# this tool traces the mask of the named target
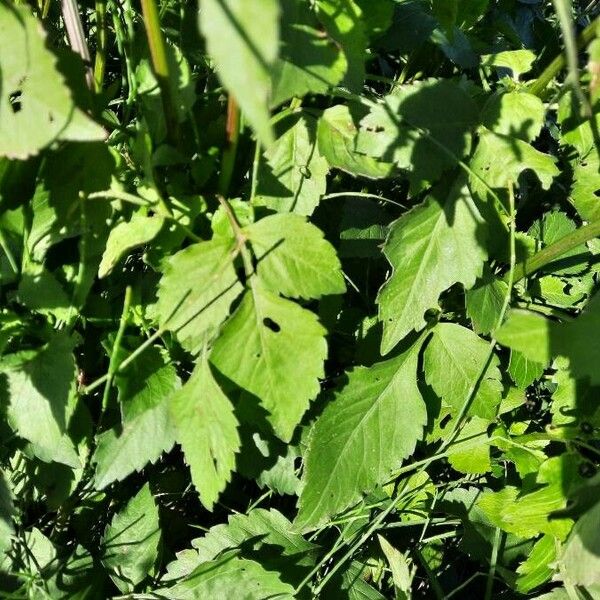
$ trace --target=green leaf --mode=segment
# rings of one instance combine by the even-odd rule
[[[556,559],[556,540],[550,535],[544,535],[535,544],[527,559],[521,563],[517,569],[518,576],[516,582],[516,588],[518,592],[525,594],[540,586],[550,579],[555,570],[551,567]]]
[[[151,241],[156,237],[161,230],[164,224],[164,220],[161,216],[157,215],[150,217],[135,213],[129,222],[122,222],[112,228],[108,237],[105,250],[99,267],[98,276],[102,278],[110,274],[114,268],[123,257],[127,256],[130,251]]]
[[[200,28],[206,40],[208,52],[214,60],[217,72],[223,84],[234,97],[262,143],[268,145],[274,140],[269,121],[270,72],[274,65],[278,54],[279,40],[279,6],[277,0],[201,0],[200,5],[199,20]]]
[[[354,0],[316,0],[317,15],[328,33],[343,51],[347,62],[347,71],[341,85],[355,92],[361,92],[364,83],[365,73],[365,60],[368,40],[365,32],[363,11]]]
[[[382,354],[388,354],[396,344],[413,330],[421,330],[426,326],[425,311],[437,307],[439,294],[456,283],[462,283],[468,290],[482,273],[483,264],[488,255],[484,247],[485,225],[474,204],[463,179],[459,178],[446,194],[446,189],[439,188],[422,204],[405,214],[392,224],[389,236],[384,247],[384,253],[393,267],[393,274],[380,291],[377,301],[379,305],[379,318],[383,323]]]
[[[513,78],[518,80],[522,74],[528,73],[531,69],[536,59],[535,53],[530,50],[524,49],[517,50],[505,51],[487,55],[481,57],[483,66],[507,69],[511,70]]]
[[[261,287],[260,282],[254,282],[251,291],[246,292],[240,305],[226,324],[216,342],[210,358],[219,371],[244,390],[256,397],[268,412],[267,416],[277,436],[288,442],[312,399],[318,394],[320,388],[318,379],[324,376],[323,364],[327,354],[327,346],[324,336],[325,332],[313,313],[288,300],[279,298]]]
[[[488,190],[481,182],[480,177],[490,188],[506,188],[510,182],[516,184],[521,173],[526,170],[530,170],[536,175],[544,189],[548,189],[560,171],[556,164],[556,158],[537,150],[529,144],[515,137],[495,133],[485,129],[481,132],[479,142],[470,164],[471,168],[478,177],[471,177],[471,184],[475,192],[485,199]]]
[[[124,374],[116,376],[123,416],[122,424],[98,435],[96,449],[92,460],[97,464],[94,481],[97,488],[102,489],[115,481],[119,481],[136,471],[140,471],[147,463],[156,461],[163,452],[170,450],[175,442],[175,434],[169,418],[169,408],[173,394],[180,388],[180,382],[174,366],[168,363],[158,347],[153,347],[145,351],[143,360],[134,362]]]
[[[281,22],[281,46],[279,59],[275,62],[271,71],[272,85],[271,106],[276,106],[293,97],[301,97],[308,93],[317,94],[325,93],[328,89],[340,83],[346,73],[348,64],[344,53],[334,39],[327,35],[323,35],[322,28],[310,6],[302,0],[281,0],[282,15]]]
[[[600,503],[596,503],[593,507],[581,516],[575,525],[564,547],[563,555],[560,557],[561,571],[570,584],[587,586],[600,583],[600,540],[597,534],[600,523]]]
[[[14,509],[12,495],[11,491],[7,484],[3,471],[0,471],[0,565],[2,562],[6,551],[10,549],[11,545],[11,539],[14,532],[13,525],[13,519]]]
[[[354,117],[349,106],[339,104],[324,111],[318,123],[317,137],[319,150],[326,159],[331,167],[340,169],[352,175],[375,179],[390,177],[394,172],[394,166],[389,163],[379,161],[356,150],[356,140],[358,132],[357,123],[358,116]]]
[[[574,161],[573,168],[573,183],[569,197],[570,201],[573,205],[582,219],[588,221],[594,221],[600,219],[600,200],[596,194],[600,188],[600,159],[596,151],[592,151],[584,158],[579,158]]]
[[[317,528],[333,515],[337,514],[359,501],[364,493],[385,482],[391,474],[413,451],[427,421],[426,407],[416,382],[417,362],[422,343],[418,342],[397,357],[367,368],[361,367],[349,372],[347,384],[337,392],[334,400],[328,404],[314,426],[305,460],[304,485],[299,502],[299,511],[295,521],[296,527],[307,530]]]
[[[310,299],[329,294],[340,294],[346,291],[340,263],[333,246],[323,238],[323,232],[299,215],[281,214],[269,216],[249,226],[244,230],[251,244],[258,263],[257,271],[262,282],[272,291],[288,297]]]
[[[539,314],[522,310],[511,310],[505,323],[495,332],[494,336],[499,343],[520,353],[526,359],[542,364],[546,366],[550,361],[552,357],[549,340],[552,323],[547,319]]]
[[[521,353],[514,350],[510,354],[510,359],[508,368],[508,372],[511,378],[519,388],[524,389],[541,377],[544,371],[544,365],[530,360]]]
[[[488,269],[484,267],[483,277],[477,281],[476,285],[470,289],[466,291],[465,297],[467,314],[473,323],[473,329],[480,334],[487,334],[497,327],[508,290],[508,285],[501,279],[494,277]]]
[[[74,468],[80,467],[80,463],[72,442],[67,433],[68,399],[74,389],[75,379],[75,363],[72,352],[73,344],[66,334],[56,334],[42,350],[7,357],[0,365],[0,378],[4,379],[8,402],[7,416],[9,424],[20,437],[30,442],[34,455],[44,462],[58,462]]]
[[[254,199],[255,204],[266,206],[278,212],[292,212],[304,215],[312,214],[326,190],[326,177],[329,169],[329,165],[318,149],[316,138],[316,121],[307,114],[283,121],[287,129],[264,154],[259,164],[256,195]]]
[[[408,555],[403,553],[390,544],[385,538],[378,534],[377,537],[382,550],[386,558],[391,570],[398,600],[404,599],[408,600],[411,596],[411,592],[415,571],[411,566],[411,561]]]
[[[168,589],[158,591],[167,594],[169,599],[176,600],[197,600],[205,598],[242,598],[246,600],[294,600],[294,588],[290,585],[281,581],[277,574],[267,570],[260,564],[252,560],[238,558],[233,551],[212,561],[206,562],[197,567],[187,578]]]
[[[541,131],[545,116],[545,108],[542,100],[535,95],[520,91],[511,91],[493,95],[489,98],[484,107],[481,116],[482,123],[487,129],[492,130],[496,133],[530,142],[537,138]]]
[[[194,539],[191,545],[195,548],[182,554],[183,559],[170,564],[168,570],[170,579],[186,576],[203,563],[213,560],[226,551],[241,548],[244,558],[257,560],[264,567],[271,571],[279,572],[284,581],[298,585],[315,563],[317,546],[305,540],[301,535],[292,532],[292,524],[277,510],[254,509],[246,515],[236,514],[229,516],[228,522],[214,526],[203,537]]]
[[[433,183],[444,171],[454,166],[470,149],[470,129],[476,124],[477,110],[475,103],[461,87],[449,80],[429,80],[423,82],[397,87],[392,95],[388,95],[381,104],[375,105],[361,122],[357,142],[357,150],[380,160],[395,163],[399,168],[410,172],[412,181]]]
[[[243,289],[237,278],[233,263],[235,242],[228,238],[216,238],[211,241],[197,243],[182,250],[166,260],[158,290],[158,299],[155,310],[160,325],[174,332],[181,345],[192,353],[198,353],[206,342],[214,336],[221,324],[229,314],[230,306]]]
[[[158,547],[161,535],[158,516],[158,511],[148,484],[145,484],[141,489],[113,519],[105,531],[102,541],[103,556],[102,561],[105,566],[111,573],[111,577],[119,589],[124,592],[130,592],[151,573],[158,556]]]
[[[233,407],[214,379],[207,360],[202,358],[195,368],[189,380],[169,400],[169,414],[174,427],[177,442],[181,445],[186,461],[190,467],[193,483],[199,493],[201,501],[208,510],[212,510],[216,501],[230,479],[235,466],[235,455],[240,447],[240,440],[237,429],[238,424],[233,412]]]
[[[481,419],[477,417],[473,417],[467,421],[460,431],[460,433],[452,444],[448,451],[448,460],[451,466],[456,470],[462,473],[469,474],[483,474],[491,471],[491,466],[489,444],[489,437],[486,432],[489,425],[489,419]]]
[[[105,131],[76,107],[70,92],[57,68],[57,59],[45,46],[46,35],[40,23],[25,6],[1,3],[0,8],[0,71],[2,75],[2,93],[0,97],[0,156],[23,159],[35,154],[56,140],[75,140],[84,141],[103,140],[106,136]]]
[[[476,391],[467,413],[490,421],[494,419],[501,399],[502,389],[498,358],[494,354],[488,366],[486,367],[490,354],[490,345],[470,330],[455,323],[438,323],[434,329],[432,337],[425,350],[423,360],[426,381],[446,405],[450,407],[455,414],[459,414],[474,390]],[[478,385],[476,385],[483,371],[484,375]]]

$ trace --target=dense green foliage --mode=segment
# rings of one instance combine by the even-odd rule
[[[600,92],[600,40],[594,19],[596,2],[525,0],[198,0],[23,1],[0,0],[0,598],[334,599],[483,598],[600,598],[600,295]]]

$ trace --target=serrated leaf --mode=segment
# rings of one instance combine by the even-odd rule
[[[203,537],[192,540],[193,551],[189,551],[184,554],[184,561],[176,561],[168,566],[169,579],[186,576],[203,563],[213,560],[226,551],[241,547],[244,558],[254,559],[271,571],[278,571],[286,582],[298,584],[315,563],[317,546],[305,540],[301,535],[292,532],[292,524],[277,510],[254,509],[246,515],[240,514],[229,516],[228,522],[214,526]]]
[[[205,598],[238,598],[246,600],[291,600],[295,599],[294,588],[290,585],[281,581],[277,574],[267,570],[259,563],[251,560],[238,558],[233,550],[212,561],[206,562],[199,566],[187,578],[166,590],[158,590],[172,600],[195,600]]]
[[[70,92],[57,68],[57,59],[45,46],[46,35],[41,24],[31,13],[28,7],[2,3],[0,7],[0,71],[2,75],[2,93],[0,97],[0,156],[23,159],[36,154],[55,140],[77,140],[84,141],[103,140],[106,136],[104,130],[76,107]]]
[[[324,376],[323,364],[327,354],[327,346],[324,335],[325,331],[313,313],[288,300],[277,297],[255,282],[250,291],[246,292],[239,307],[226,324],[214,346],[210,359],[220,372],[248,393],[256,397],[268,412],[267,416],[277,436],[287,443],[312,399],[318,394],[320,388],[318,379]]]
[[[181,344],[192,353],[198,353],[206,342],[214,335],[221,324],[229,314],[230,306],[243,289],[237,278],[233,263],[233,255],[235,242],[228,238],[216,238],[211,241],[197,243],[186,248],[167,259],[159,286],[156,313],[160,325],[173,331]]]
[[[277,0],[201,0],[200,5],[199,20],[200,28],[206,40],[208,51],[215,63],[217,72],[223,84],[235,98],[261,142],[267,145],[274,141],[269,119],[270,72],[274,65],[278,54],[279,42],[279,5]]]
[[[411,179],[416,182],[435,182],[444,171],[453,166],[470,150],[470,129],[476,124],[477,110],[475,103],[461,87],[449,80],[429,80],[409,85],[397,87],[391,95],[386,96],[382,104],[373,107],[368,115],[362,119],[357,139],[357,151],[386,162],[393,162],[401,169],[409,171]],[[445,110],[440,110],[442,104]]]
[[[192,481],[199,493],[201,501],[208,510],[212,510],[219,496],[231,478],[231,474],[235,466],[235,455],[240,447],[240,439],[238,433],[238,423],[233,411],[233,407],[214,379],[207,360],[202,358],[183,387],[172,396],[169,403],[169,415],[175,431],[176,439],[183,451],[186,463],[190,466]]]
[[[161,535],[157,508],[150,490],[149,484],[146,483],[141,489],[113,519],[105,531],[102,541],[103,556],[102,561],[105,566],[111,573],[111,577],[120,590],[124,592],[131,591],[151,573],[158,556],[158,547]]]
[[[334,248],[323,236],[322,231],[299,215],[282,214],[269,216],[251,225],[244,230],[251,244],[258,262],[257,272],[262,282],[272,291],[288,297],[310,299],[329,294],[342,294],[346,289],[341,269],[341,265]]]
[[[364,493],[385,482],[395,468],[412,453],[418,440],[422,437],[427,420],[426,407],[416,382],[417,364],[421,343],[417,342],[399,356],[367,368],[360,367],[348,373],[348,382],[337,394],[318,419],[311,434],[303,478],[304,486],[300,496],[298,514],[294,523],[301,529],[313,529],[324,523],[331,516],[339,513],[360,500]]]
[[[140,471],[147,463],[156,461],[162,453],[171,449],[175,442],[175,434],[169,418],[169,407],[172,395],[180,388],[180,382],[174,366],[166,363],[164,357],[156,346],[145,351],[144,359],[133,363],[124,374],[117,376],[116,381],[119,391],[119,399],[122,409],[122,424],[98,435],[96,449],[92,459],[97,464],[94,480],[96,488],[102,489],[115,481],[119,481],[136,471]]]
[[[483,108],[481,118],[482,123],[487,129],[492,130],[496,133],[530,142],[537,138],[544,124],[545,108],[541,99],[535,95],[520,91],[509,91],[511,92],[497,93],[490,97]]]
[[[508,291],[508,286],[503,280],[495,277],[488,270],[484,268],[483,277],[477,281],[474,287],[466,291],[465,297],[467,314],[472,321],[475,332],[481,334],[488,334],[497,326]]]
[[[311,8],[302,0],[281,0],[282,15],[281,22],[281,43],[280,56],[275,62],[271,71],[272,83],[272,91],[271,106],[276,106],[293,97],[301,97],[308,93],[318,94],[326,92],[329,88],[340,83],[347,70],[348,64],[345,56],[341,49],[331,37],[323,34],[320,24]]]
[[[356,140],[358,131],[357,122],[362,115],[353,116],[350,108],[342,103],[324,111],[319,121],[317,132],[318,146],[321,153],[327,160],[330,166],[344,171],[352,175],[375,179],[386,178],[393,175],[395,168],[393,164],[379,161],[356,150]]]
[[[556,158],[550,155],[542,153],[529,144],[515,137],[503,135],[485,129],[481,132],[478,145],[472,158],[470,166],[478,177],[471,177],[471,187],[482,197],[486,196],[487,190],[480,181],[483,180],[490,188],[506,188],[511,181],[515,185],[521,173],[526,170],[530,170],[536,175],[544,189],[548,189],[560,171],[556,164]]]
[[[507,69],[511,70],[513,78],[517,80],[524,74],[530,71],[536,59],[535,53],[527,49],[521,49],[519,50],[514,50],[498,52],[493,54],[485,55],[481,57],[483,66],[493,67]]]
[[[157,215],[150,217],[138,214],[135,214],[129,222],[124,222],[120,223],[111,229],[106,244],[106,248],[103,254],[98,273],[99,278],[103,278],[110,274],[119,261],[129,253],[130,251],[151,241],[157,236],[164,224],[164,220],[161,216]]]
[[[520,352],[513,350],[510,354],[508,372],[515,385],[522,389],[526,388],[542,376],[544,369],[544,365],[534,361],[530,360]]]
[[[8,402],[7,415],[9,424],[20,437],[30,442],[34,454],[43,462],[58,462],[74,468],[80,467],[80,462],[72,442],[67,433],[68,400],[75,383],[75,361],[72,353],[73,343],[66,334],[56,334],[44,348],[36,352],[10,356],[0,364],[0,378],[4,379]]]
[[[396,344],[413,330],[422,330],[426,324],[424,316],[427,310],[437,307],[439,295],[453,284],[461,283],[468,289],[481,274],[487,254],[483,244],[486,228],[462,178],[458,178],[448,193],[441,189],[434,191],[425,202],[402,216],[391,226],[389,236],[384,247],[384,253],[393,267],[393,274],[380,290],[377,301],[379,305],[379,318],[383,323],[382,354],[390,352]]]
[[[425,350],[423,360],[426,381],[450,408],[458,415],[475,389],[476,391],[468,410],[467,414],[491,421],[495,418],[498,406],[501,400],[502,388],[498,359],[494,354],[486,369],[486,364],[490,355],[489,343],[483,340],[470,330],[455,323],[440,323],[434,328],[432,337]],[[485,367],[485,372],[478,386],[477,383]]]
[[[592,151],[587,156],[575,160],[573,166],[573,185],[570,192],[569,199],[582,219],[588,221],[594,221],[600,218],[600,199],[597,195],[600,189],[600,159],[596,151]]]
[[[256,195],[254,199],[255,204],[264,205],[278,212],[292,212],[304,215],[312,214],[326,190],[326,177],[330,167],[319,151],[316,138],[316,121],[308,115],[302,115],[296,118],[284,122],[287,128],[284,132],[265,153],[259,164]]]
[[[489,419],[481,419],[477,417],[473,417],[466,422],[460,431],[460,433],[450,447],[448,451],[448,460],[451,466],[456,470],[462,473],[469,474],[483,474],[489,472],[491,468],[489,441],[489,436],[485,434],[489,424]]]

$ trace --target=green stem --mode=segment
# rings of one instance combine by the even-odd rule
[[[525,261],[518,264],[514,270],[514,281],[516,282],[534,273],[578,246],[583,244],[590,240],[600,236],[600,219],[591,223],[576,230],[560,239],[556,242],[544,248]],[[504,281],[508,281],[508,275],[504,277]]]
[[[96,51],[94,67],[94,80],[96,92],[100,93],[103,87],[105,74],[107,41],[107,23],[106,18],[107,0],[96,0],[95,6],[96,10],[96,42],[97,46]]]
[[[562,53],[556,56],[537,79],[533,82],[528,91],[537,96],[541,96],[546,88],[550,83],[566,66],[566,54]],[[600,21],[596,19],[591,23],[582,31],[577,40],[577,48],[581,49],[587,46],[596,36],[596,30]]]
[[[169,68],[165,41],[160,26],[160,22],[156,0],[141,0],[143,17],[155,76],[160,87],[168,138],[171,144],[176,144],[178,137],[178,121],[175,109],[175,104],[170,85]]]
[[[113,379],[119,367],[118,357],[123,336],[128,322],[132,296],[132,289],[130,285],[126,287],[123,308],[118,330],[115,339],[111,353],[108,370],[108,376],[106,380],[102,401],[102,410],[100,416],[101,420],[107,407],[109,395]]]

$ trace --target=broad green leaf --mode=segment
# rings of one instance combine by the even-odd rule
[[[73,343],[66,334],[56,334],[47,345],[37,352],[7,357],[0,365],[0,379],[3,379],[8,401],[7,415],[8,422],[18,436],[30,442],[34,455],[44,462],[57,462],[76,468],[81,465],[74,448],[73,443],[67,434],[68,399],[75,385],[75,361],[72,353]]]
[[[368,571],[368,567],[361,560],[351,560],[347,568],[339,570],[330,580],[323,590],[323,597],[332,600],[385,600],[385,598],[380,592],[365,581],[365,577]]]
[[[302,0],[281,0],[281,41],[280,56],[275,62],[271,70],[272,86],[271,106],[276,106],[293,97],[301,97],[308,93],[317,94],[325,93],[329,88],[340,83],[347,71],[348,64],[345,54],[333,38],[327,35],[323,35],[322,28],[310,6]]]
[[[347,71],[341,85],[355,92],[361,92],[364,83],[366,51],[368,42],[365,30],[363,13],[359,5],[353,0],[316,0],[317,15],[328,33],[343,51],[347,62]]]
[[[96,464],[95,485],[99,490],[116,481],[120,481],[135,471],[140,471],[147,463],[156,461],[163,452],[170,450],[175,442],[175,434],[169,418],[169,408],[173,394],[180,388],[180,382],[174,366],[167,363],[158,347],[152,347],[146,351],[142,360],[134,362],[124,374],[117,376],[116,381],[118,388],[122,414],[122,424],[98,435],[96,449],[92,459]]]
[[[311,117],[304,114],[292,120],[283,121],[287,129],[264,154],[259,164],[257,190],[253,203],[266,206],[280,213],[291,212],[306,215],[312,214],[326,190],[326,177],[330,166],[319,151],[316,138],[316,121]]]
[[[246,600],[293,600],[295,596],[293,587],[280,579],[277,573],[267,570],[260,564],[252,560],[238,558],[233,550],[214,560],[201,564],[186,578],[169,589],[158,591],[172,600],[198,600],[206,598],[238,598]]]
[[[536,175],[544,189],[548,189],[560,171],[553,156],[542,153],[526,142],[514,137],[503,135],[487,130],[483,130],[480,135],[480,139],[470,164],[477,177],[471,177],[471,184],[476,192],[484,198],[487,193],[487,188],[482,184],[481,179],[491,188],[506,188],[510,182],[516,184],[521,173],[526,170],[530,170]]]
[[[0,156],[23,159],[36,154],[55,140],[77,140],[84,141],[103,140],[106,136],[104,130],[76,107],[70,92],[57,68],[57,59],[45,45],[46,35],[41,24],[25,6],[1,3],[0,8],[0,72],[2,76],[2,93],[0,97]]]
[[[379,317],[383,324],[382,353],[387,354],[402,339],[413,330],[422,330],[426,324],[424,316],[426,311],[437,307],[440,294],[455,283],[462,283],[468,290],[482,273],[483,264],[487,257],[484,245],[486,227],[461,177],[447,191],[441,188],[436,189],[425,202],[402,216],[391,227],[390,234],[384,248],[384,253],[393,267],[393,274],[380,290],[377,301],[379,305]]]
[[[398,87],[379,104],[374,106],[368,115],[362,119],[357,139],[357,151],[386,162],[393,162],[401,169],[409,171],[411,179],[416,183],[423,181],[431,183],[437,180],[444,171],[454,166],[470,149],[470,129],[476,124],[477,108],[473,100],[461,87],[449,80],[430,80]]]
[[[498,359],[493,353],[489,366],[485,367],[490,355],[490,345],[470,330],[455,323],[440,323],[434,328],[432,337],[425,350],[423,360],[426,381],[446,405],[450,407],[455,414],[459,414],[475,390],[475,394],[469,407],[467,414],[491,421],[495,418],[502,392],[501,378]],[[479,378],[483,375],[478,385]]]
[[[600,198],[596,195],[600,189],[600,159],[597,152],[594,150],[585,157],[576,159],[573,164],[573,184],[570,192],[569,199],[582,219],[588,221],[594,221],[600,219]]]
[[[535,544],[527,559],[521,563],[517,569],[518,576],[516,582],[516,588],[519,593],[526,594],[538,587],[550,579],[554,571],[552,566],[556,559],[556,540],[550,535],[544,535]]]
[[[272,291],[288,297],[310,299],[329,294],[341,294],[346,290],[340,263],[333,246],[323,238],[323,232],[299,215],[281,214],[266,217],[246,228],[245,232],[251,244],[258,263],[257,271],[262,282]]]
[[[103,553],[102,562],[111,573],[111,577],[122,592],[133,591],[134,587],[151,574],[158,556],[158,547],[161,535],[158,514],[158,510],[147,482],[141,489],[112,520],[106,529],[102,541],[102,547]]]
[[[31,310],[46,315],[51,315],[57,320],[67,321],[71,310],[71,298],[53,274],[42,265],[38,263],[30,262],[23,270],[17,293],[18,301]]]
[[[510,359],[508,368],[508,372],[515,385],[522,389],[526,388],[542,376],[544,369],[544,365],[540,363],[530,360],[519,351],[512,350],[510,354]]]
[[[541,364],[545,366],[550,362],[553,353],[550,347],[550,333],[553,323],[539,314],[522,310],[511,310],[506,321],[493,335],[500,344],[507,346],[520,353],[524,358]]]
[[[411,599],[411,592],[415,571],[411,565],[411,561],[408,554],[404,554],[389,543],[385,538],[378,534],[377,537],[382,550],[390,567],[396,591],[396,596],[398,600]]]
[[[267,416],[277,436],[286,442],[290,440],[296,426],[300,421],[310,402],[318,393],[320,388],[318,379],[324,376],[323,364],[327,354],[325,331],[313,313],[288,300],[277,297],[260,286],[260,282],[255,282],[250,291],[246,292],[240,305],[226,324],[215,344],[211,356],[211,361],[221,373],[241,388],[256,397],[268,412]]]
[[[481,116],[482,124],[488,129],[503,135],[520,139],[526,142],[530,142],[537,138],[544,124],[545,108],[542,100],[535,95],[520,91],[511,91],[503,93],[495,94],[489,98],[484,107]]]
[[[600,124],[600,113],[596,111],[594,115],[590,118],[581,110],[581,105],[576,95],[572,89],[566,89],[559,100],[558,105],[557,117],[560,125],[561,135],[560,140],[562,144],[567,144],[575,148],[580,158],[585,159],[586,158],[593,159],[596,152],[592,152],[596,144],[595,137],[596,135],[595,130]]]
[[[217,72],[223,84],[234,97],[262,143],[268,144],[274,140],[269,121],[270,72],[275,63],[278,54],[279,40],[279,6],[277,0],[200,0],[199,22],[201,31],[206,39],[207,49],[215,64]]]
[[[597,294],[588,304],[582,314],[572,321],[564,323],[556,323],[537,314],[520,310],[511,311],[508,319],[495,335],[498,342],[520,352],[530,360],[547,365],[554,356],[563,356],[569,359],[571,371],[576,378],[588,378],[592,385],[600,385],[600,373],[597,366],[600,362],[600,349],[597,345],[588,343],[600,332],[600,295]]]
[[[228,316],[231,304],[242,291],[242,287],[237,278],[233,263],[235,242],[228,238],[216,238],[211,241],[197,243],[182,250],[166,260],[158,290],[158,299],[155,310],[160,325],[174,332],[180,343],[192,353],[198,353],[206,342],[215,334],[221,324]]]
[[[476,285],[470,289],[466,291],[465,297],[467,314],[471,320],[476,333],[483,334],[487,334],[497,327],[508,290],[508,286],[503,280],[495,277],[490,273],[488,269],[484,268],[483,277],[477,281]]]
[[[565,544],[563,553],[559,560],[561,570],[569,584],[586,586],[600,583],[600,539],[598,535],[600,524],[600,503],[596,503],[593,507],[582,515],[574,526],[570,536]]]
[[[168,566],[168,578],[173,579],[186,576],[203,563],[213,560],[226,551],[241,548],[244,557],[259,560],[261,565],[271,571],[279,571],[283,580],[297,585],[315,564],[317,546],[305,540],[301,535],[292,532],[292,524],[277,510],[254,509],[246,515],[236,514],[229,516],[228,523],[222,523],[211,528],[203,537],[194,539],[192,545],[194,549],[182,554],[183,560],[178,560]]]
[[[528,73],[531,69],[536,59],[535,53],[530,50],[524,49],[518,50],[504,51],[493,54],[485,55],[481,57],[483,66],[507,69],[511,71],[514,79],[518,80],[522,74]]]
[[[489,441],[489,437],[486,432],[489,425],[489,419],[481,419],[477,417],[473,417],[467,421],[460,431],[461,432],[448,450],[448,460],[451,466],[456,470],[462,473],[469,474],[483,474],[489,472],[491,468]]]
[[[235,467],[235,455],[240,447],[237,420],[233,413],[233,407],[214,379],[207,361],[202,358],[187,382],[169,400],[169,414],[175,430],[176,441],[181,445],[187,464],[190,466],[192,481],[199,493],[202,502],[210,511],[228,482]]]
[[[99,268],[98,275],[101,279],[110,274],[119,261],[129,253],[130,251],[151,241],[157,236],[164,224],[164,220],[161,216],[157,215],[149,217],[139,214],[135,214],[129,222],[124,222],[120,223],[111,229],[102,258]]]
[[[421,439],[427,420],[426,407],[418,387],[416,377],[418,358],[422,343],[418,342],[397,357],[368,367],[359,367],[348,373],[348,381],[318,419],[311,434],[304,470],[304,487],[300,495],[299,510],[295,523],[298,528],[307,530],[317,528],[333,515],[337,514],[359,501],[364,493],[385,482],[395,468],[413,452],[417,441]]]
[[[395,168],[393,164],[379,161],[356,150],[356,145],[358,130],[357,123],[359,117],[354,117],[349,106],[339,104],[324,111],[318,123],[317,137],[319,150],[326,159],[331,167],[340,169],[352,175],[375,179],[386,178],[393,175]]]

